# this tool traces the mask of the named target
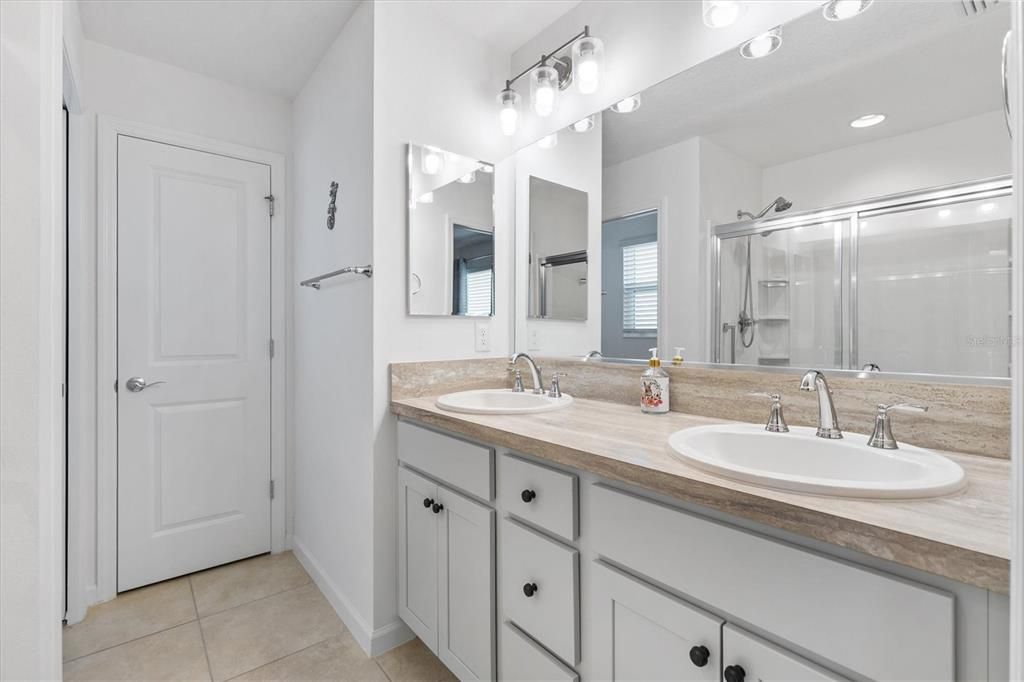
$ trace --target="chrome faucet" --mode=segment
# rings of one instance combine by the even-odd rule
[[[875,425],[867,444],[871,447],[883,449],[898,449],[898,444],[891,431],[891,419],[889,415],[889,411],[899,411],[923,413],[927,411],[929,407],[906,403],[897,403],[895,404],[877,404],[876,411]]]
[[[778,393],[756,392],[746,394],[751,397],[761,397],[770,399],[772,402],[769,417],[765,427],[766,431],[774,433],[786,433],[790,431],[784,419],[781,395]]]
[[[592,350],[583,357],[582,359],[583,363],[593,359],[599,359],[603,358],[603,354],[597,350]]]
[[[843,435],[838,423],[830,389],[824,376],[819,370],[809,370],[801,379],[800,390],[817,392],[819,411],[818,423],[816,435],[821,438],[832,439],[842,439]]]
[[[517,361],[524,358],[527,362],[531,372],[533,384],[533,393],[538,394],[544,394],[544,389],[540,370],[531,356],[526,353],[520,352],[513,355],[510,359],[510,366],[514,366]]]

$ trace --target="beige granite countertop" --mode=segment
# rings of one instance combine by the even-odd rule
[[[965,468],[969,485],[960,493],[933,499],[888,501],[835,498],[780,491],[734,481],[691,467],[671,454],[666,442],[669,434],[684,428],[727,421],[675,412],[662,415],[643,415],[638,408],[609,402],[579,399],[563,410],[531,415],[473,415],[448,412],[436,407],[434,396],[396,398],[390,405],[396,415],[495,445],[531,455],[665,495],[969,584],[1007,594],[1009,589],[1010,520],[1009,461],[991,457],[944,453]]]

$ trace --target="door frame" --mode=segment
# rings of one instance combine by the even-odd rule
[[[97,118],[97,380],[95,401],[97,413],[96,500],[97,587],[95,600],[102,602],[117,596],[117,394],[114,389],[117,370],[117,137],[123,135],[268,165],[271,171],[271,185],[275,207],[271,222],[271,337],[276,345],[271,366],[271,453],[270,474],[275,483],[275,494],[271,501],[271,552],[281,552],[290,546],[286,516],[288,489],[286,454],[288,421],[286,404],[288,352],[287,323],[290,305],[288,291],[286,159],[284,154],[235,144],[100,114]]]

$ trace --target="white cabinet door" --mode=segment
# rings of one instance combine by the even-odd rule
[[[432,651],[437,652],[438,594],[438,514],[433,511],[433,505],[440,504],[437,485],[405,468],[399,468],[399,610],[401,618]]]
[[[835,681],[844,679],[792,653],[729,624],[723,628],[723,679],[727,682],[774,682]]]
[[[578,682],[578,675],[535,642],[512,623],[506,622],[502,628],[499,679],[503,682]]]
[[[605,680],[719,680],[722,659],[720,643],[722,620],[671,595],[646,584],[602,563],[594,565],[591,612],[593,616],[591,653],[594,661],[594,678]]]
[[[495,678],[495,540],[495,511],[439,486],[438,495],[440,528],[439,537],[440,556],[439,583],[438,655],[442,662],[462,680],[475,679],[491,680]]]

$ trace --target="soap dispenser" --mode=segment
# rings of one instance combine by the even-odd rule
[[[658,357],[657,348],[650,348],[651,356],[648,369],[642,374],[641,408],[643,412],[656,414],[669,412],[669,374],[661,367],[661,363]]]
[[[684,359],[682,354],[686,350],[685,347],[675,347],[675,354],[672,359],[672,365],[677,367],[683,365]]]

